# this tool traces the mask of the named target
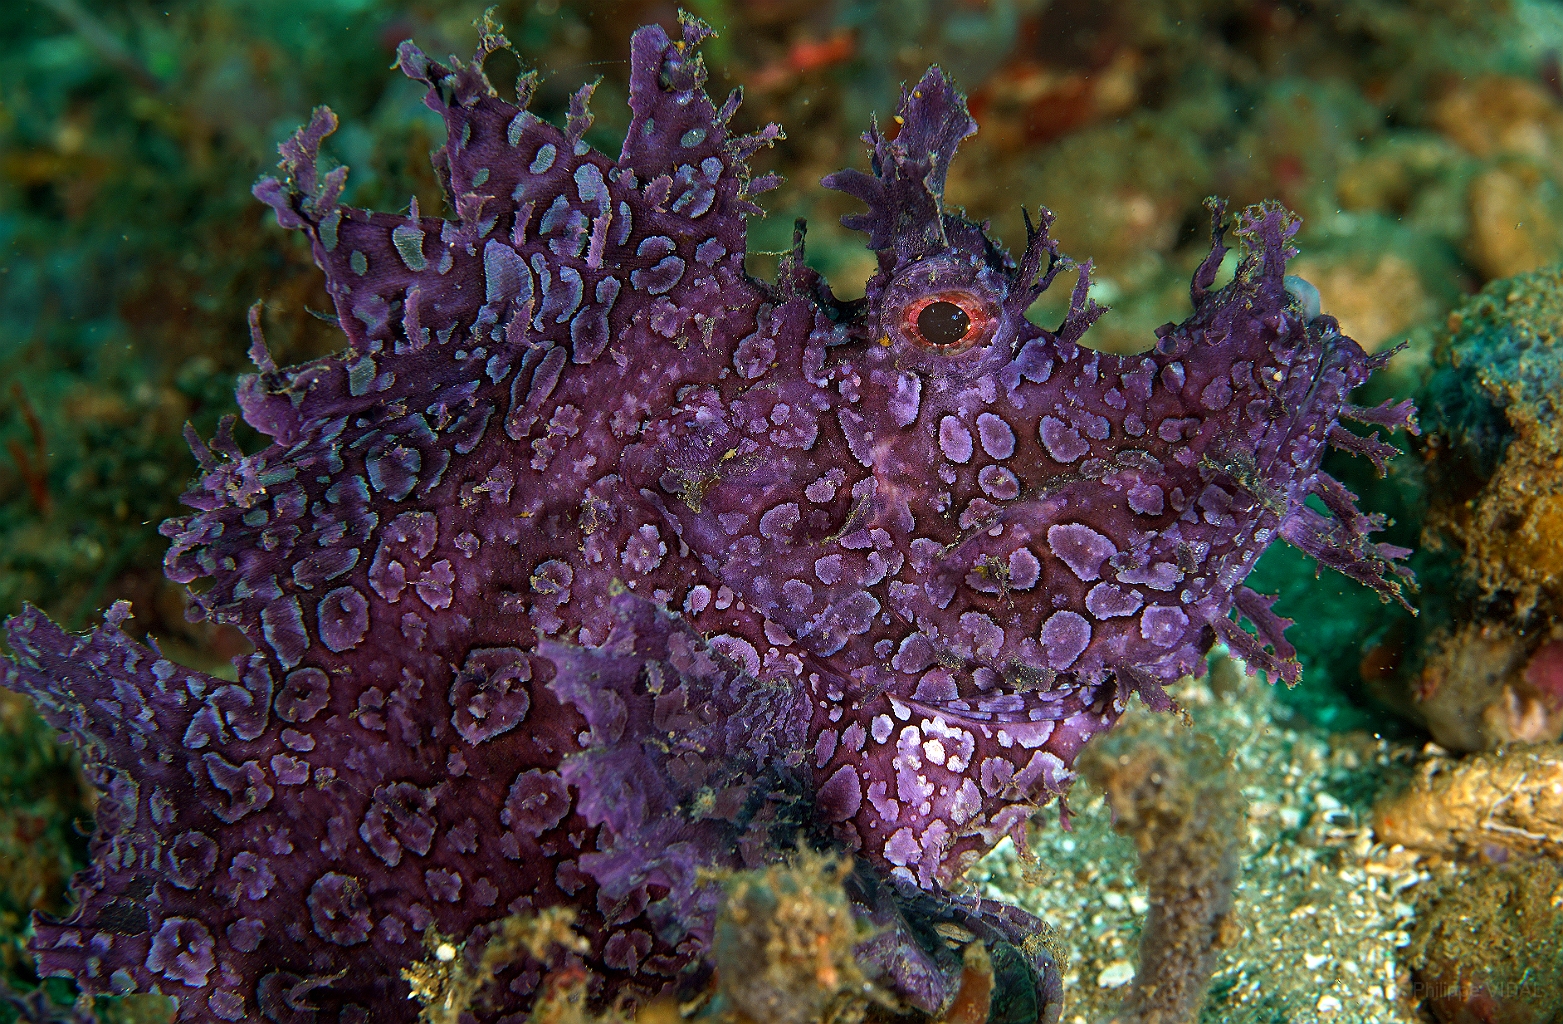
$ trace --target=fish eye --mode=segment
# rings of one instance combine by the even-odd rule
[[[976,297],[962,292],[944,292],[919,298],[908,304],[903,313],[904,332],[918,343],[944,353],[963,352],[987,333],[993,317]]]
[[[924,307],[917,319],[918,331],[926,342],[938,346],[948,346],[963,340],[970,327],[971,319],[958,305],[944,300],[939,300]]]

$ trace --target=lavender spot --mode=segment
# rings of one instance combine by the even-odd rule
[[[884,850],[886,859],[892,864],[903,867],[915,863],[920,856],[921,850],[910,828],[901,828],[894,833],[886,843]]]
[[[754,645],[741,637],[725,634],[720,634],[710,638],[708,642],[710,649],[715,653],[719,654],[740,667],[749,677],[757,676],[761,667],[759,655]]]
[[[284,668],[292,668],[300,662],[309,646],[309,638],[304,627],[302,610],[297,599],[292,596],[271,601],[261,611],[262,635],[273,650]]]
[[[1207,384],[1201,393],[1202,404],[1211,411],[1218,411],[1225,408],[1231,402],[1233,395],[1233,390],[1231,385],[1225,377],[1216,377]]]
[[[368,602],[364,595],[351,586],[344,586],[331,591],[322,598],[317,608],[321,641],[332,652],[341,653],[356,647],[366,634],[369,626]]]
[[[557,772],[531,769],[517,775],[511,786],[500,816],[501,822],[512,829],[523,831],[534,838],[553,828],[569,814],[572,805],[567,786]]]
[[[658,530],[653,524],[647,524],[639,527],[628,539],[620,557],[622,565],[631,572],[642,574],[648,573],[660,566],[664,557],[667,553],[667,545],[662,539]]]
[[[1007,459],[1013,454],[1016,442],[1015,434],[1008,424],[1000,417],[991,413],[980,413],[977,420],[979,439],[984,451],[991,457],[997,459]]]
[[[206,987],[207,977],[215,966],[215,943],[204,923],[188,918],[173,917],[166,919],[153,939],[146,961],[146,969],[193,988]]]
[[[1058,462],[1068,464],[1077,460],[1086,454],[1089,449],[1089,443],[1082,438],[1078,430],[1068,426],[1062,421],[1052,416],[1046,416],[1042,418],[1039,430],[1041,441],[1051,456]]]
[[[357,878],[335,872],[327,872],[314,882],[306,900],[314,930],[319,937],[339,946],[354,946],[367,941],[373,924],[363,886]]]
[[[1098,584],[1091,589],[1086,598],[1086,607],[1096,618],[1105,619],[1130,615],[1141,607],[1143,600],[1139,594],[1132,590],[1126,590],[1114,584],[1104,582]]]
[[[437,902],[455,903],[459,901],[463,882],[459,873],[443,869],[427,869],[424,874],[426,885],[431,898]]]
[[[1164,509],[1164,493],[1159,485],[1147,483],[1137,483],[1127,491],[1127,498],[1130,508],[1137,513],[1145,515],[1160,515]]]
[[[1189,623],[1188,616],[1178,607],[1162,605],[1154,605],[1145,609],[1141,617],[1141,626],[1140,631],[1143,638],[1159,647],[1165,648],[1174,646],[1182,636]]]
[[[756,379],[766,372],[775,356],[774,339],[758,331],[745,337],[734,350],[733,361],[734,368],[746,379]]]
[[[760,534],[766,539],[785,543],[790,542],[792,529],[800,522],[800,509],[796,502],[787,502],[769,510],[762,515],[759,522]]]
[[[227,935],[232,946],[241,952],[252,952],[260,946],[266,931],[266,923],[256,918],[240,918],[228,926]]]
[[[633,288],[654,295],[660,295],[669,291],[679,282],[685,271],[685,260],[675,255],[670,255],[660,260],[648,269],[638,269],[631,272],[630,279]]]
[[[633,974],[638,970],[640,962],[650,951],[652,943],[650,935],[638,928],[627,932],[614,933],[608,940],[604,948],[604,960],[608,965]]]
[[[1050,378],[1054,363],[1047,344],[1038,339],[1027,342],[1015,359],[1013,365],[1025,380],[1035,383],[1044,383]]]
[[[1041,641],[1047,653],[1048,665],[1057,670],[1065,670],[1074,663],[1090,642],[1091,632],[1089,621],[1075,611],[1056,611],[1044,624],[1041,634]]]
[[[531,705],[531,697],[527,684],[532,676],[530,662],[522,650],[515,648],[489,648],[472,650],[453,680],[448,697],[453,710],[451,721],[462,738],[475,746],[511,731],[524,720]]]
[[[175,885],[187,890],[194,889],[214,871],[218,856],[218,845],[204,833],[189,831],[178,836],[168,849],[169,876]]]
[[[996,500],[1005,501],[1019,497],[1020,489],[1019,481],[1013,472],[1006,468],[990,464],[983,467],[978,473],[978,483],[985,493]]]
[[[422,454],[415,448],[403,444],[386,443],[371,450],[365,461],[371,487],[393,501],[403,500],[410,494],[418,479],[417,475],[422,465]]]
[[[1184,577],[1184,573],[1174,564],[1167,562],[1156,562],[1147,569],[1138,569],[1126,568],[1117,572],[1118,582],[1142,585],[1154,590],[1165,592],[1172,590]]]
[[[910,426],[917,418],[920,408],[921,379],[914,374],[903,372],[897,376],[894,390],[888,399],[888,410],[897,426],[904,428]]]
[[[948,459],[959,464],[964,464],[970,461],[974,451],[973,440],[970,432],[956,417],[947,415],[940,420],[938,438],[940,449]]]
[[[287,674],[275,699],[275,707],[278,717],[286,722],[300,724],[313,720],[328,704],[330,687],[328,678],[322,670],[315,668],[302,668]]]
[[[1086,581],[1099,579],[1101,562],[1117,553],[1117,548],[1107,537],[1081,523],[1050,526],[1047,535],[1049,546],[1055,555],[1066,564],[1079,579]]]
[[[850,763],[837,769],[821,787],[816,798],[822,812],[828,821],[844,821],[856,815],[862,803],[862,789],[855,765]]]
[[[1009,585],[1011,589],[1023,591],[1029,590],[1037,584],[1041,575],[1041,563],[1028,548],[1018,548],[1010,554],[1007,564],[1009,575]]]
[[[246,851],[235,855],[228,872],[229,876],[236,884],[241,895],[246,899],[253,901],[262,900],[276,883],[277,877],[268,864],[252,852]]]

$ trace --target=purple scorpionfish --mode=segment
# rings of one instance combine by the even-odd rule
[[[1415,429],[1410,403],[1361,409],[1347,398],[1386,357],[1368,357],[1284,270],[1295,220],[1274,205],[1241,213],[1236,279],[1213,287],[1226,247],[1217,204],[1213,248],[1192,282],[1193,314],[1134,357],[1096,353],[1079,342],[1098,314],[1081,267],[1066,319],[1053,331],[1027,321],[1027,308],[1067,268],[1043,215],[1018,260],[942,200],[947,165],[976,124],[937,68],[901,97],[895,138],[870,128],[871,172],[841,171],[823,182],[867,204],[845,224],[864,231],[879,263],[862,300],[840,301],[803,261],[802,232],[773,285],[745,274],[745,216],[773,177],[750,178],[746,160],[781,134],[729,135],[737,94],[717,108],[703,91],[702,24],[686,19],[680,42],[651,26],[633,35],[628,138],[616,160],[585,145],[590,86],[577,95],[563,129],[545,122],[496,96],[480,67],[503,39],[486,27],[474,62],[444,66],[404,43],[399,61],[450,129],[434,159],[455,217],[371,213],[338,205],[347,169],[318,173],[319,146],[337,122],[324,108],[283,148],[282,174],[256,186],[283,226],[308,234],[349,343],[342,355],[279,369],[254,329],[257,372],[238,391],[244,418],[272,443],[245,455],[225,423],[210,445],[191,435],[201,474],[184,499],[194,513],[166,523],[168,575],[189,584],[196,613],[241,628],[255,646],[231,682],[181,667],[123,634],[124,603],[88,636],[70,636],[31,608],[9,622],[4,685],[30,695],[79,745],[103,797],[77,909],[67,921],[38,920],[33,945],[43,973],[72,975],[87,993],[161,992],[176,998],[178,1021],[413,1021],[418,1011],[399,972],[448,935],[472,959],[505,917],[566,904],[590,949],[518,956],[473,1007],[479,1020],[521,1021],[549,970],[586,969],[601,1000],[703,987],[720,890],[702,870],[766,864],[804,833],[858,859],[853,898],[877,930],[858,952],[867,974],[906,1005],[935,1013],[954,996],[961,960],[921,925],[944,920],[1006,952],[1037,1020],[1057,1018],[1059,978],[1026,913],[947,892],[966,867],[1069,785],[1080,746],[1115,722],[1131,692],[1165,709],[1164,684],[1197,671],[1215,642],[1288,682],[1300,671],[1269,599],[1242,586],[1259,555],[1277,537],[1388,596],[1399,597],[1405,551],[1367,539],[1383,522],[1318,467],[1330,444],[1382,463],[1395,449],[1339,421]]]

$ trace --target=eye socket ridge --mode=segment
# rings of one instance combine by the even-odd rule
[[[946,354],[965,351],[989,334],[994,318],[986,303],[971,293],[963,290],[947,290],[920,296],[906,304],[902,311],[901,325],[904,335],[918,345]]]

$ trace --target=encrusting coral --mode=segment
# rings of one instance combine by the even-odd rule
[[[1214,246],[1192,281],[1193,315],[1135,357],[1092,353],[1079,342],[1099,314],[1083,267],[1057,330],[1031,325],[1025,311],[1068,268],[1042,216],[1018,261],[942,200],[946,167],[975,122],[937,68],[904,93],[891,134],[870,128],[871,172],[843,171],[824,181],[869,207],[844,222],[866,232],[878,266],[861,301],[841,301],[803,261],[801,229],[774,285],[747,276],[743,218],[771,179],[750,180],[746,159],[780,132],[730,137],[736,94],[718,109],[703,91],[702,24],[686,18],[680,41],[651,26],[633,36],[629,132],[617,161],[585,145],[590,87],[578,94],[563,129],[544,122],[494,94],[480,68],[504,40],[487,25],[473,63],[440,65],[405,43],[398,58],[450,129],[435,161],[456,219],[366,212],[338,205],[347,169],[321,174],[319,147],[336,122],[324,108],[283,149],[282,175],[256,186],[282,225],[307,233],[350,346],[342,355],[279,369],[252,321],[257,372],[240,383],[240,408],[270,445],[245,455],[226,422],[209,445],[190,433],[202,474],[184,499],[194,513],[167,523],[169,576],[192,585],[197,614],[240,627],[255,645],[232,683],[181,667],[123,634],[123,602],[87,637],[70,636],[33,609],[11,620],[4,685],[30,694],[79,744],[104,797],[74,916],[36,924],[40,970],[73,975],[87,993],[161,991],[178,1001],[178,1020],[403,1021],[418,1012],[401,972],[422,959],[420,934],[452,936],[475,958],[511,916],[570,906],[587,951],[555,947],[497,969],[481,1019],[522,1020],[548,975],[576,977],[601,1004],[698,990],[706,983],[720,890],[711,869],[764,868],[804,833],[863,862],[851,903],[877,934],[856,951],[864,978],[924,1014],[957,1005],[969,964],[936,939],[938,924],[982,940],[1007,1003],[1045,1021],[1060,1011],[1058,971],[1021,910],[945,892],[953,878],[1070,783],[1075,754],[1138,693],[1152,706],[1221,639],[1251,666],[1294,681],[1299,669],[1269,599],[1241,585],[1259,554],[1278,536],[1388,598],[1401,596],[1404,550],[1368,539],[1382,523],[1318,466],[1330,445],[1382,463],[1395,449],[1340,423],[1415,428],[1410,403],[1352,406],[1349,393],[1388,357],[1367,355],[1317,308],[1317,292],[1284,274],[1296,221],[1274,204],[1241,212],[1236,278],[1216,289],[1228,225],[1214,203]]]

